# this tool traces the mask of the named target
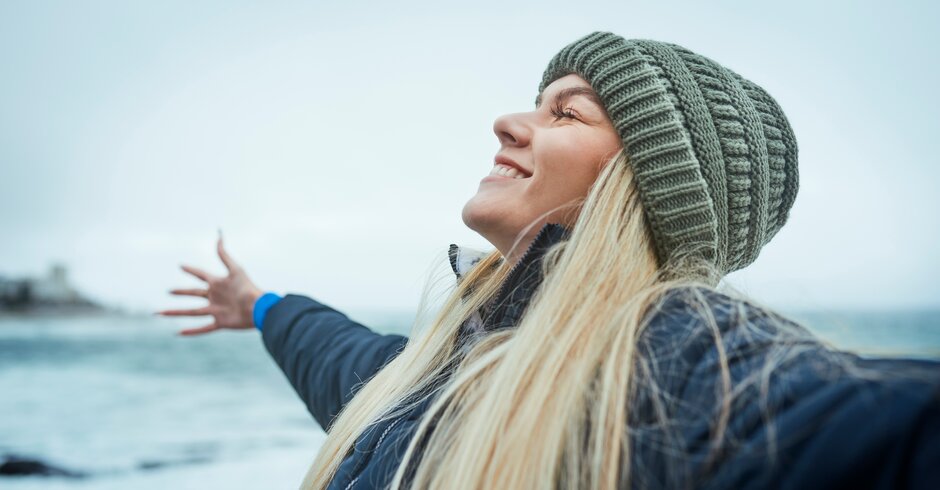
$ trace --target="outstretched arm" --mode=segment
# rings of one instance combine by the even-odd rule
[[[398,335],[381,335],[350,319],[342,313],[311,298],[295,295],[287,295],[268,310],[264,320],[262,335],[266,347],[311,413],[324,430],[328,430],[336,416],[362,386],[405,347],[408,338]]]

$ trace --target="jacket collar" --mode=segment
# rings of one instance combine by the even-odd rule
[[[470,320],[467,328],[472,331],[488,331],[515,326],[527,307],[532,296],[543,280],[542,267],[544,255],[550,247],[570,237],[570,230],[560,224],[548,223],[541,228],[517,263],[513,267],[494,299],[479,312],[479,316]],[[450,263],[458,282],[488,253],[451,244],[449,251]]]

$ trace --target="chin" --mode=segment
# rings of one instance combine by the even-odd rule
[[[479,227],[481,219],[473,198],[471,198],[463,207],[461,214],[462,219],[465,225],[472,230],[479,232]]]
[[[471,198],[465,205],[462,210],[462,219],[465,225],[472,230],[485,237],[487,236],[487,232],[498,229],[502,222],[499,209],[492,206],[488,206],[487,203]]]

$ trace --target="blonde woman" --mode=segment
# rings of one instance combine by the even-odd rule
[[[230,272],[218,278],[192,267],[185,269],[208,283],[204,289],[174,291],[209,299],[205,308],[165,311],[169,315],[213,315],[211,325],[182,332],[196,334],[224,328],[258,328],[268,350],[328,436],[301,486],[306,489],[421,488],[492,489],[543,488],[940,488],[940,362],[865,359],[829,348],[797,324],[737,294],[715,289],[722,276],[749,265],[786,222],[798,188],[796,139],[786,117],[774,99],[760,87],[710,59],[673,44],[594,32],[563,48],[547,65],[533,111],[502,116],[493,124],[500,146],[492,170],[463,209],[463,221],[496,247],[483,255],[451,245],[450,258],[457,281],[447,301],[427,326],[407,337],[377,334],[326,305],[304,296],[263,294],[218,243],[218,253]]]

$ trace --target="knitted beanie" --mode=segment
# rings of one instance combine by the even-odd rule
[[[603,102],[608,115],[621,138],[653,236],[660,267],[680,253],[699,253],[726,274],[749,265],[785,222],[798,190],[797,145],[793,132],[779,105],[762,88],[712,60],[675,44],[649,40],[628,40],[608,32],[594,32],[564,47],[549,63],[539,87],[539,94],[554,80],[573,73],[588,81]]]

